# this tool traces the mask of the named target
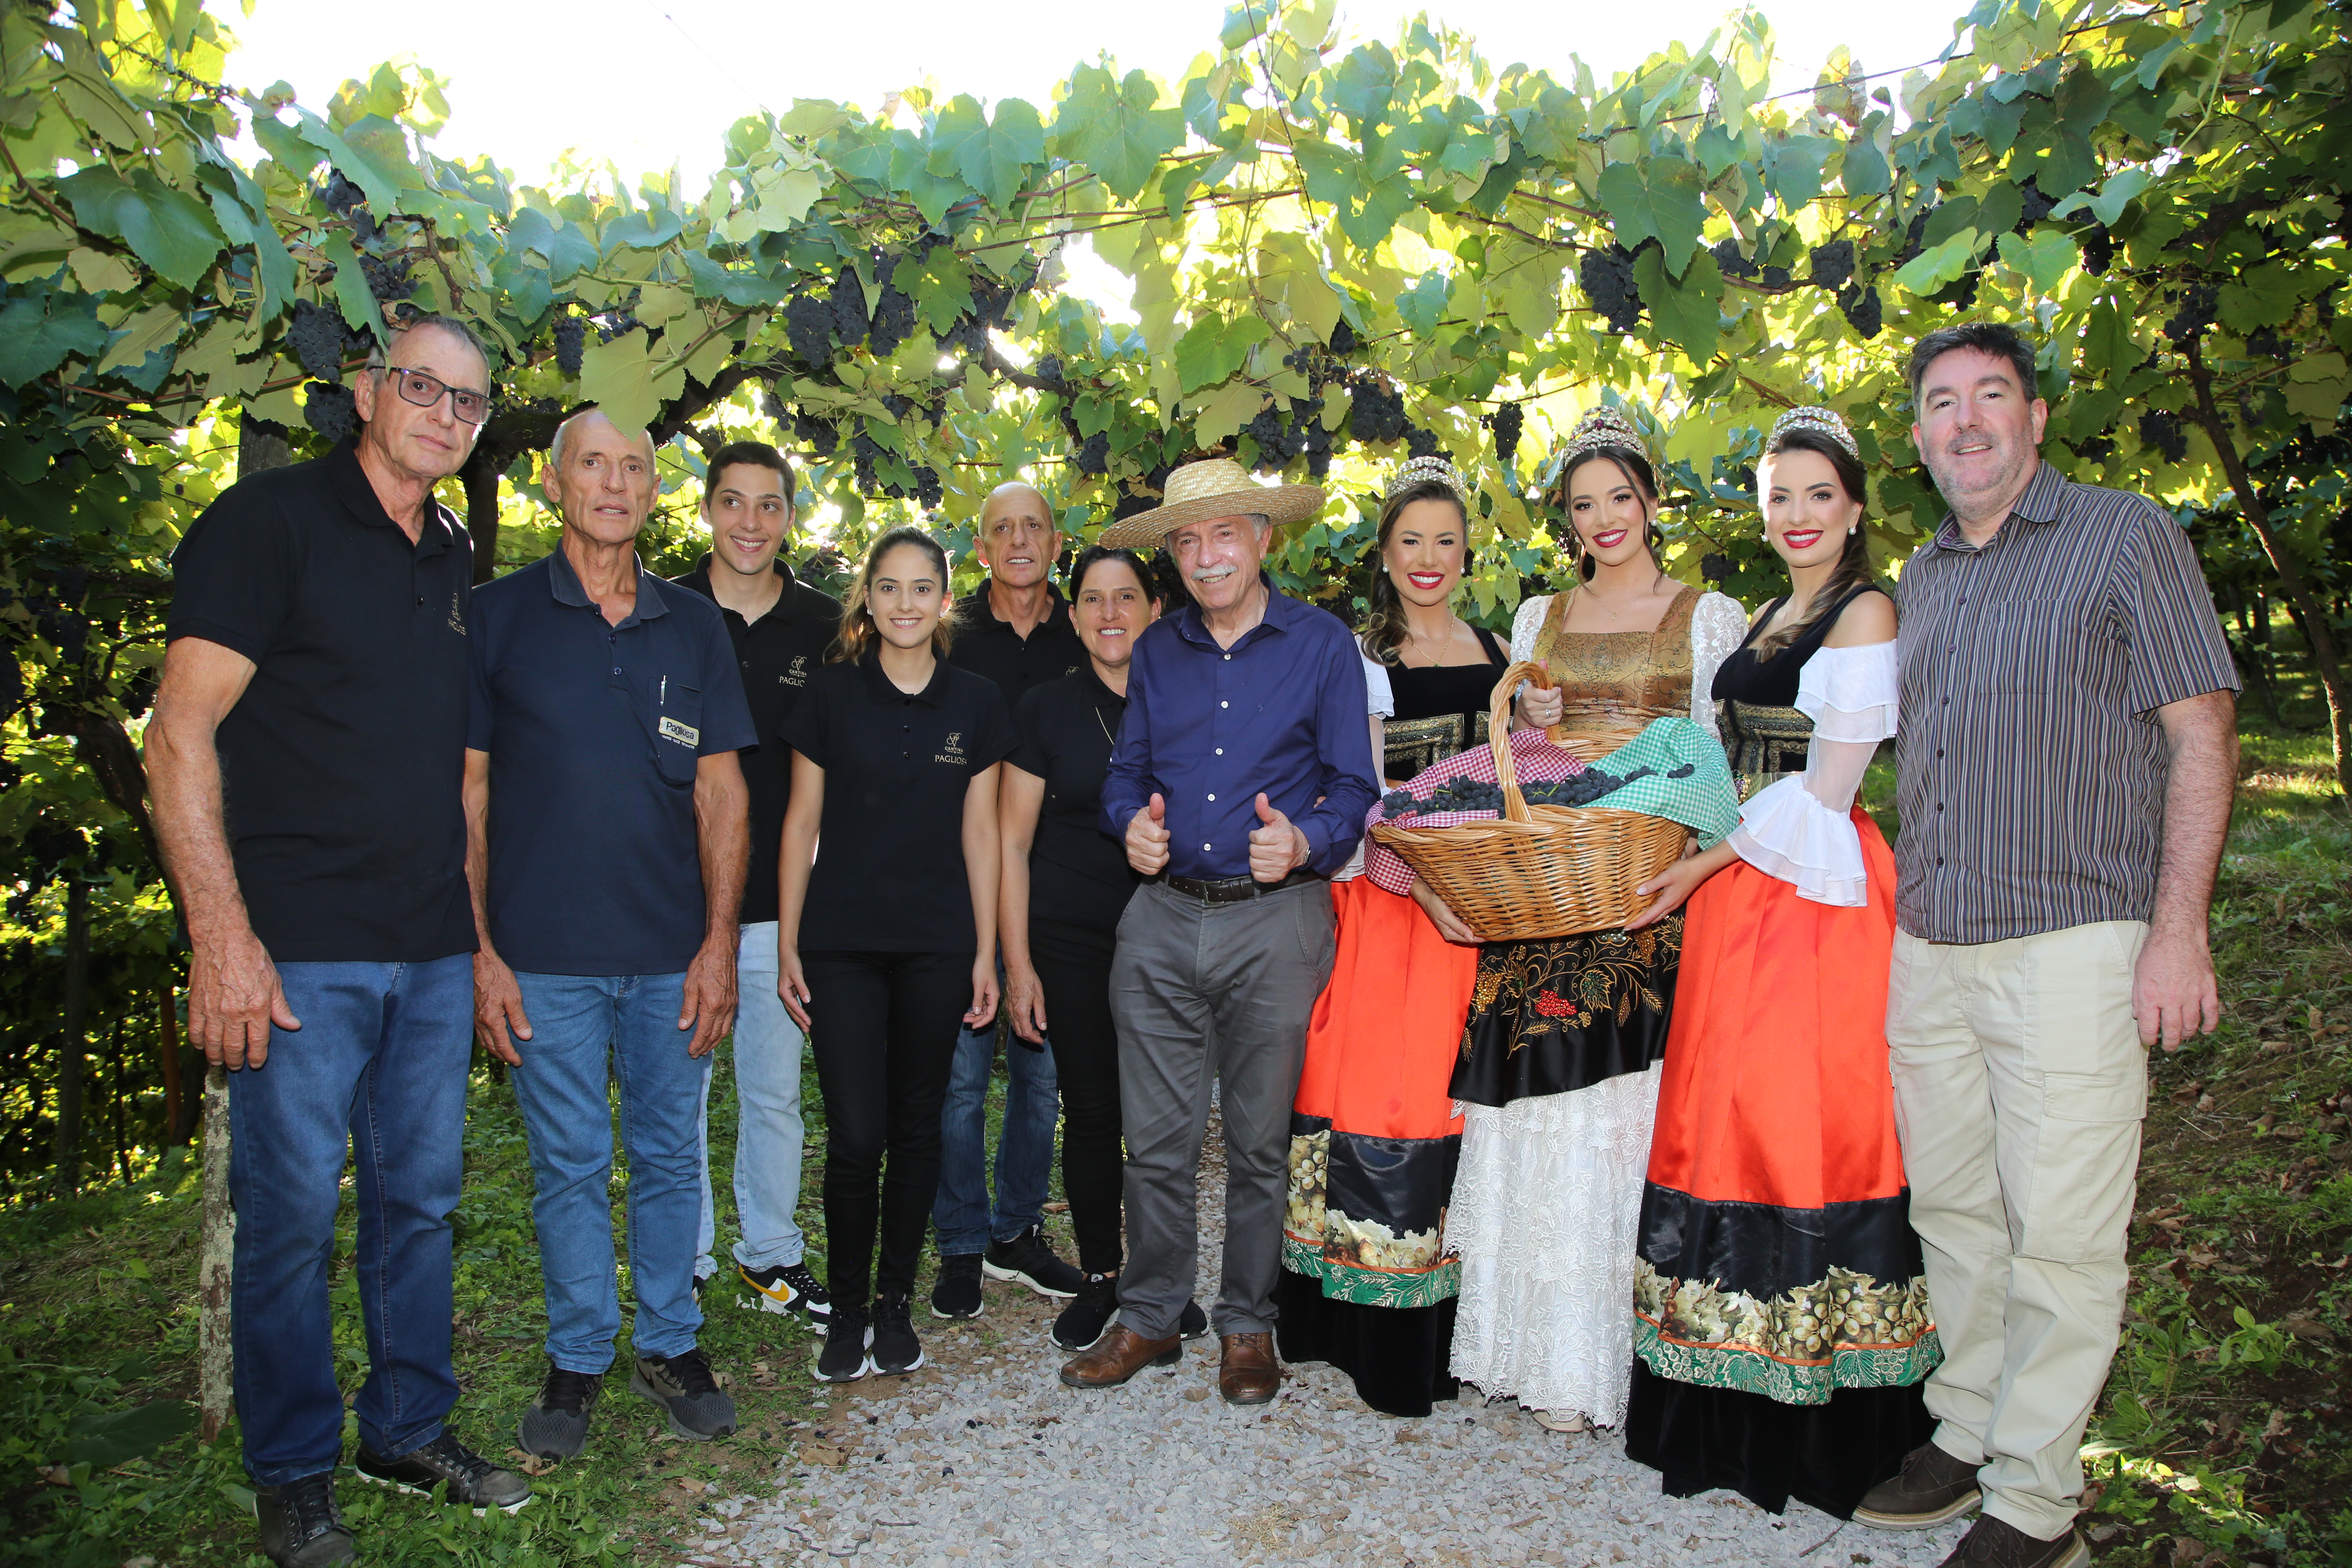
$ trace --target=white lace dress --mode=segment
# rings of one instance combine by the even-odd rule
[[[1654,1066],[1567,1092],[1518,1099],[1500,1107],[1468,1104],[1445,1238],[1462,1258],[1462,1286],[1450,1364],[1454,1374],[1490,1396],[1515,1396],[1528,1408],[1583,1415],[1599,1426],[1620,1425],[1628,1398],[1633,1341],[1633,1295],[1638,1224],[1660,1073]],[[1746,629],[1746,613],[1735,600],[1711,592],[1692,611],[1690,717],[1714,733],[1716,727],[1711,690],[1716,668],[1738,647]],[[1513,661],[1531,658],[1549,599],[1524,602],[1514,623]]]

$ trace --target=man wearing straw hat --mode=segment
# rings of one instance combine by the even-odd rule
[[[1281,1382],[1272,1336],[1291,1110],[1311,1011],[1334,961],[1333,911],[1325,879],[1348,863],[1375,797],[1361,657],[1340,620],[1275,591],[1262,566],[1275,527],[1313,516],[1324,497],[1315,486],[1258,486],[1237,462],[1212,458],[1173,471],[1160,508],[1112,523],[1103,544],[1167,548],[1193,603],[1147,629],[1135,647],[1124,721],[1103,791],[1103,829],[1124,841],[1131,864],[1154,880],[1134,896],[1119,926],[1110,988],[1119,1045],[1129,1257],[1120,1282],[1120,1322],[1060,1373],[1072,1387],[1106,1387],[1181,1357],[1180,1314],[1192,1293],[1197,1259],[1195,1179],[1214,1082],[1221,1083],[1228,1173],[1223,1273],[1213,1319],[1222,1342],[1219,1392],[1232,1405],[1270,1402]]]

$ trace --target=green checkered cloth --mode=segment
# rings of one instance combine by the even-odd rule
[[[1655,771],[1593,802],[1596,806],[1643,813],[1679,822],[1696,834],[1704,849],[1713,847],[1740,824],[1739,803],[1724,749],[1715,736],[1687,717],[1664,717],[1652,721],[1630,742],[1591,765],[1619,777],[1644,765]],[[1687,763],[1694,771],[1683,779],[1664,776]]]

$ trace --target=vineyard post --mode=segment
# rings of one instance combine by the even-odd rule
[[[57,1194],[68,1197],[79,1188],[83,1117],[83,1075],[86,1064],[85,1035],[87,1024],[89,885],[79,867],[66,876],[66,941],[62,1032],[58,1065],[54,1146]]]

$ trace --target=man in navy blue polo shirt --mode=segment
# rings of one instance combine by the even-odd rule
[[[144,748],[162,850],[190,939],[189,1024],[192,1040],[230,1071],[235,1395],[266,1556],[291,1568],[348,1561],[355,1549],[333,1496],[344,1422],[328,1290],[341,1177],[355,1147],[368,1375],[354,1401],[363,1475],[477,1506],[520,1507],[530,1485],[467,1450],[444,1425],[458,1392],[451,1366],[452,1213],[460,1194],[474,921],[466,899],[460,776],[466,724],[471,552],[467,532],[432,493],[465,459],[489,409],[488,363],[467,327],[427,317],[409,322],[353,383],[361,433],[323,458],[244,478],[207,508],[176,550],[167,657]]]
[[[559,427],[545,467],[544,489],[562,517],[557,551],[477,592],[471,707],[464,768],[468,870],[482,940],[475,961],[476,1028],[487,1045],[517,1053],[513,1083],[528,1128],[547,1316],[549,1373],[517,1429],[526,1453],[562,1459],[581,1451],[618,1334],[619,1313],[607,1189],[614,1152],[607,1080],[619,1083],[635,1310],[632,1391],[662,1407],[673,1434],[699,1441],[731,1433],[736,1413],[695,1342],[702,1321],[692,1289],[699,1193],[701,1110],[711,1048],[730,1031],[736,1008],[737,921],[748,858],[748,792],[735,752],[756,742],[727,630],[713,602],[644,570],[634,545],[659,488],[651,442],[591,407]]]

